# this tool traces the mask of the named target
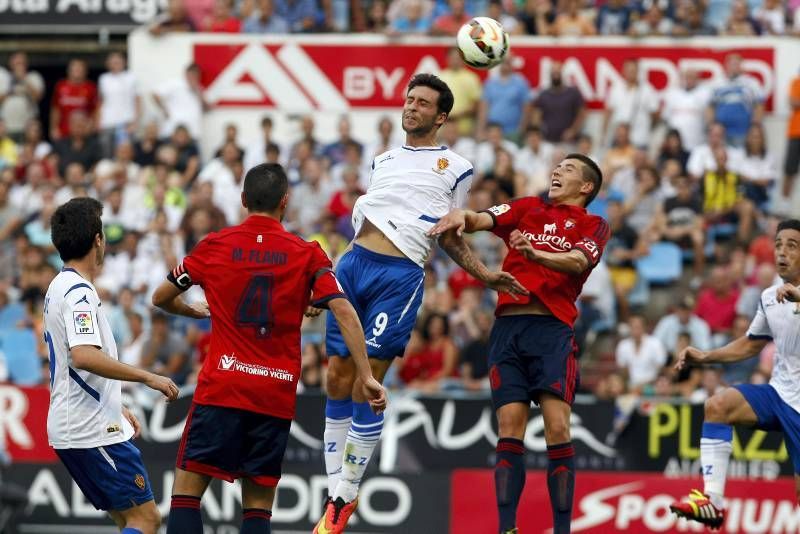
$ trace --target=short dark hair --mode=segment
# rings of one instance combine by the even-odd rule
[[[64,262],[85,257],[91,250],[97,235],[103,235],[101,214],[103,210],[102,204],[94,199],[86,197],[82,198],[75,198],[60,206],[53,214],[51,218],[51,239],[61,258]]]
[[[785,219],[778,224],[776,234],[788,229],[793,230],[800,232],[800,220],[796,219]]]
[[[565,159],[575,159],[581,161],[584,165],[582,174],[585,181],[591,182],[594,186],[593,190],[588,196],[584,205],[584,207],[588,206],[595,198],[599,193],[602,186],[603,179],[602,172],[598,165],[589,157],[583,154],[577,153],[571,153],[566,156]]]
[[[271,117],[267,115],[266,115],[262,118],[261,122],[261,126],[263,127],[268,125],[268,126],[272,127],[273,125],[273,121]]]
[[[421,86],[428,87],[438,92],[437,107],[438,112],[448,114],[451,112],[454,102],[454,96],[448,85],[444,81],[432,74],[424,73],[414,75],[408,85],[407,93],[416,87]]]
[[[273,163],[263,163],[252,168],[248,171],[245,177],[243,189],[248,210],[252,212],[272,212],[277,209],[288,188],[288,179],[282,165]]]

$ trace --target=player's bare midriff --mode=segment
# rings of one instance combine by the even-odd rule
[[[380,254],[399,257],[406,257],[383,232],[367,219],[365,219],[358,234],[353,242],[367,249]]]
[[[529,315],[552,315],[552,313],[543,302],[534,295],[532,293],[529,297],[530,301],[524,304],[515,304],[505,305],[499,315],[502,316]]]

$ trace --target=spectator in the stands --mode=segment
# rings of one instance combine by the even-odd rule
[[[72,163],[79,163],[87,170],[91,170],[102,156],[97,138],[91,135],[91,124],[90,119],[83,111],[73,111],[70,116],[69,137],[57,141],[54,145],[54,152],[58,157],[58,166],[59,174],[63,177],[68,165]]]
[[[725,25],[723,34],[731,36],[757,36],[760,32],[760,28],[756,20],[751,17],[749,13],[748,5],[746,0],[733,0],[731,4],[730,15]]]
[[[403,4],[403,10],[399,15],[391,24],[389,31],[389,35],[399,35],[406,34],[410,35],[417,34],[426,34],[431,31],[432,21],[430,16],[426,15],[422,0],[406,0]]]
[[[163,114],[165,118],[160,131],[160,137],[165,138],[172,136],[176,128],[180,125],[185,126],[193,140],[200,141],[202,136],[202,124],[204,112],[208,107],[203,95],[200,79],[201,74],[199,65],[193,63],[186,68],[183,76],[168,81],[160,86],[153,96],[154,101]]]
[[[620,341],[616,349],[616,359],[617,367],[627,375],[627,384],[631,391],[640,393],[645,386],[654,382],[659,375],[661,368],[667,363],[668,355],[659,339],[647,333],[647,327],[646,320],[641,315],[633,315],[627,323],[630,330],[630,336]]]
[[[621,321],[627,320],[629,315],[628,296],[635,287],[638,277],[634,260],[642,256],[643,252],[637,232],[625,222],[624,206],[618,201],[608,201],[608,222],[611,233],[604,252],[604,258],[610,272],[619,312],[618,316]]]
[[[455,36],[462,25],[468,22],[470,18],[466,11],[465,4],[465,0],[447,0],[448,11],[438,17],[434,20],[431,32],[434,35],[449,36]]]
[[[786,135],[787,139],[786,152],[783,172],[782,195],[787,198],[791,197],[793,185],[797,174],[800,169],[800,73],[796,73],[791,82],[788,93],[788,101],[790,112]],[[800,15],[800,8],[796,11]]]
[[[697,70],[685,68],[681,72],[681,85],[669,88],[664,95],[664,106],[661,115],[670,128],[678,131],[684,147],[688,149],[702,144],[705,138],[704,127],[704,116],[711,94],[710,84],[701,84]]]
[[[505,59],[497,69],[497,75],[490,77],[484,82],[482,100],[479,108],[478,131],[478,137],[486,136],[488,123],[500,124],[504,137],[515,138],[523,133],[528,124],[530,112],[530,88],[527,79],[519,73],[514,71],[512,54],[508,54]]]
[[[111,52],[106,59],[107,71],[100,75],[98,82],[99,98],[99,113],[98,122],[99,138],[104,157],[110,157],[113,153],[116,143],[131,136],[136,129],[140,113],[141,100],[138,93],[136,76],[126,68],[126,61],[124,55],[119,52]]]
[[[726,130],[727,142],[738,147],[742,147],[751,124],[762,122],[764,110],[764,95],[759,83],[752,77],[744,73],[742,66],[743,57],[737,53],[731,53],[725,59],[725,80],[714,88],[707,113],[707,122],[716,121],[723,125]],[[742,3],[738,1],[734,4],[734,11],[736,4]]]
[[[787,17],[783,0],[762,0],[762,4],[753,11],[753,18],[760,28],[763,34],[776,35],[784,35],[786,32],[786,23]]]
[[[726,129],[724,125],[718,122],[709,125],[707,141],[705,144],[699,145],[692,148],[687,165],[687,171],[690,177],[698,183],[706,173],[717,169],[717,158],[714,153],[720,149],[722,149],[726,152],[726,163],[729,169],[737,172],[744,157],[744,152],[740,149],[727,144],[726,139]]]
[[[746,242],[751,233],[755,215],[753,203],[742,195],[741,181],[738,173],[728,167],[727,160],[727,151],[723,148],[718,148],[714,153],[716,161],[716,169],[707,171],[701,183],[704,216],[707,227],[716,227],[732,225],[736,226],[736,233],[740,242]]]
[[[446,316],[434,313],[427,316],[424,321],[420,330],[422,341],[418,351],[408,354],[403,360],[398,373],[408,389],[429,393],[438,392],[447,384],[448,380],[458,376],[458,352],[449,334],[449,328]]]
[[[242,33],[270,34],[289,33],[289,26],[285,19],[275,13],[274,4],[274,0],[258,0],[258,9],[249,16],[245,21],[242,28]]]
[[[338,127],[339,138],[335,141],[325,146],[322,152],[322,156],[326,158],[331,166],[336,165],[343,162],[345,158],[345,151],[347,146],[353,144],[357,145],[359,152],[362,150],[362,145],[352,137],[351,132],[352,126],[348,116],[344,115],[339,118]]]
[[[641,15],[639,19],[630,26],[629,35],[636,37],[663,36],[667,36],[671,35],[673,27],[673,21],[667,17],[661,8],[657,3],[653,2],[647,10]]]
[[[759,123],[753,123],[748,131],[745,141],[744,150],[744,157],[738,170],[744,191],[744,196],[758,208],[764,210],[768,207],[770,190],[778,178],[778,167],[772,151],[768,150],[766,136],[763,126]]]
[[[232,0],[215,0],[213,10],[210,17],[207,18],[203,26],[203,30],[207,32],[218,33],[239,33],[242,29],[242,23],[233,13]]]
[[[763,263],[756,268],[755,274],[755,278],[752,283],[743,289],[736,305],[736,313],[749,319],[754,318],[760,302],[763,291],[776,284],[776,271],[774,266],[769,263]]]
[[[192,32],[196,31],[197,26],[188,13],[184,0],[169,0],[167,6],[167,11],[156,18],[149,28],[150,33],[157,36],[172,33]]]
[[[21,141],[27,123],[39,115],[39,103],[45,92],[45,81],[39,72],[29,69],[27,53],[21,52],[11,53],[8,62],[9,67],[8,71],[0,71],[0,117],[5,123],[8,134],[15,142]]]
[[[454,96],[454,105],[447,119],[456,121],[459,136],[471,136],[475,129],[476,119],[481,98],[482,88],[480,79],[475,72],[467,68],[462,60],[457,47],[453,47],[448,50],[446,68],[441,72],[439,77],[449,86]],[[455,0],[461,3],[462,0]]]
[[[712,26],[706,23],[705,18],[705,10],[703,4],[692,2],[679,2],[676,11],[676,23],[672,32],[673,36],[687,37],[694,36],[711,36],[717,34],[717,30]]]
[[[553,144],[566,143],[573,146],[582,130],[586,114],[586,108],[583,98],[577,88],[572,85],[568,85],[563,78],[563,63],[555,61],[550,66],[550,86],[540,92],[533,104],[532,122],[540,128],[546,141]]]
[[[648,81],[641,78],[638,61],[634,59],[629,59],[624,62],[622,67],[623,81],[615,84],[608,97],[603,118],[603,130],[607,138],[618,124],[625,123],[630,125],[630,138],[633,145],[637,147],[648,147],[651,139],[652,125],[658,120],[659,101],[653,88]]]
[[[707,322],[712,332],[712,348],[720,347],[729,341],[732,327],[736,314],[736,306],[741,292],[732,278],[730,268],[719,265],[713,268],[707,279],[707,286],[700,292],[695,310],[696,315]]]
[[[92,81],[87,79],[88,69],[86,62],[81,59],[71,59],[68,64],[66,78],[58,81],[53,91],[50,110],[50,139],[54,141],[68,137],[70,133],[70,117],[73,112],[80,111],[89,117],[94,117],[97,104],[97,85]]]
[[[601,6],[597,15],[596,24],[599,35],[623,35],[627,33],[632,19],[633,11],[626,0],[608,0],[605,4]]]
[[[687,294],[679,299],[672,306],[673,311],[660,319],[652,334],[658,338],[669,353],[675,356],[679,348],[680,334],[687,333],[691,340],[691,345],[701,350],[710,350],[712,346],[711,331],[706,321],[694,314],[695,301],[693,297]]]
[[[592,36],[597,33],[595,28],[591,21],[580,9],[580,4],[579,0],[566,0],[565,7],[556,17],[554,22],[550,27],[553,35],[558,36]]]
[[[546,36],[552,33],[551,27],[557,17],[556,9],[554,9],[552,0],[525,0],[524,5],[520,14],[519,18],[522,24],[523,33],[530,35],[535,35]]]

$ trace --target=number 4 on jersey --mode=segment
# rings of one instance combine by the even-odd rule
[[[241,327],[251,327],[255,329],[256,337],[260,338],[269,337],[272,325],[272,302],[273,276],[271,272],[252,276],[240,299],[237,311],[237,324]]]

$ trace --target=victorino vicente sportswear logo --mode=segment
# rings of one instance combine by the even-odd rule
[[[236,372],[255,377],[266,377],[283,381],[292,382],[295,380],[295,376],[292,372],[278,368],[267,367],[262,365],[240,361],[234,354],[229,355],[223,354],[220,358],[218,366],[218,370],[229,372]]]
[[[555,222],[550,224],[545,224],[542,232],[537,234],[527,231],[523,232],[523,236],[534,244],[546,246],[557,252],[565,252],[569,251],[573,248],[573,244],[568,241],[566,237],[557,234],[558,228]]]
[[[230,355],[223,354],[220,359],[218,369],[226,371],[231,371],[236,361],[235,355]]]

